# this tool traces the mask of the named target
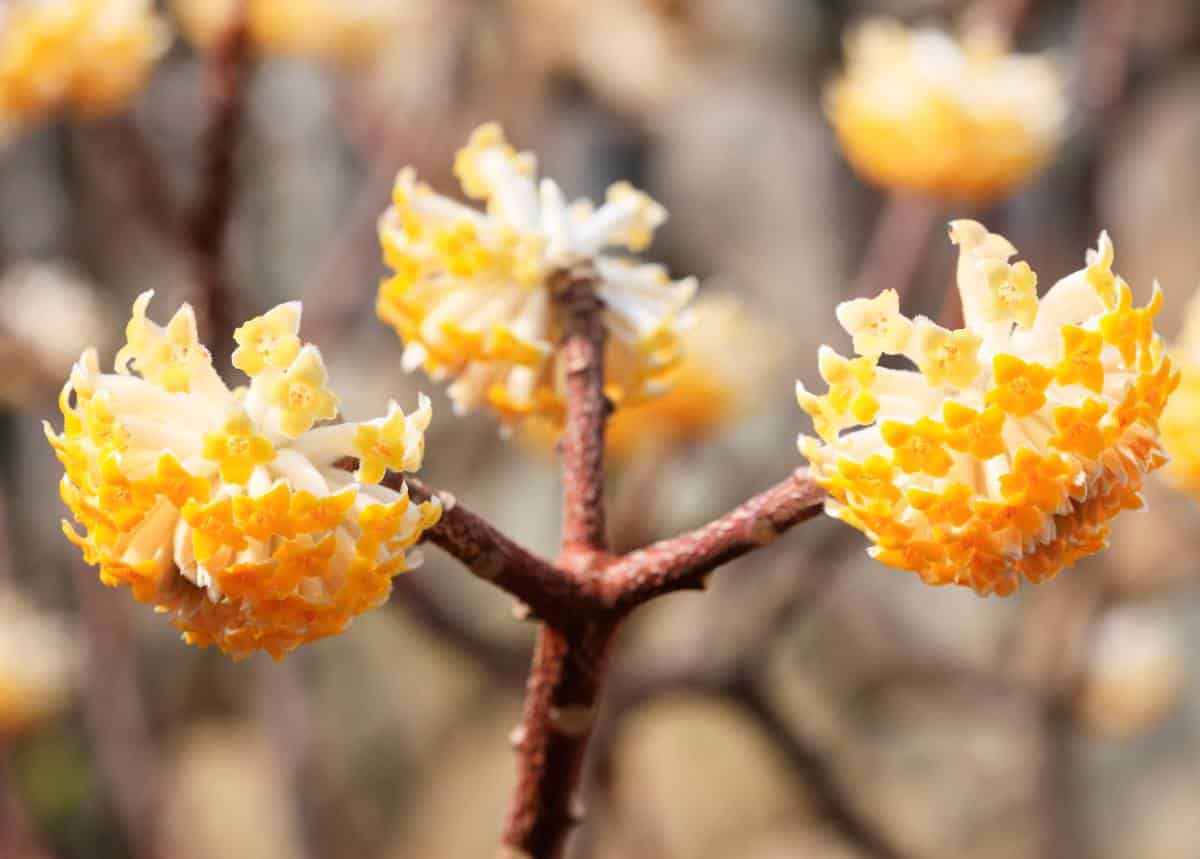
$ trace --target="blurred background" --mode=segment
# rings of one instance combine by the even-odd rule
[[[437,189],[453,194],[452,155],[477,123],[495,118],[573,196],[601,197],[609,182],[628,177],[672,212],[649,256],[702,281],[701,294],[733,296],[757,330],[723,342],[722,361],[742,376],[739,405],[715,433],[658,444],[614,462],[609,487],[614,542],[623,550],[704,522],[799,466],[795,435],[810,428],[791,395],[795,378],[815,382],[817,345],[849,346],[832,321],[838,300],[898,284],[908,313],[940,314],[956,261],[941,224],[968,215],[1009,236],[1046,284],[1081,266],[1101,227],[1112,232],[1120,270],[1143,302],[1156,276],[1167,291],[1163,333],[1172,336],[1200,276],[1200,12],[1194,0],[995,3],[1022,49],[1051,50],[1068,77],[1069,132],[1052,166],[1012,198],[984,212],[926,202],[882,229],[897,201],[861,183],[843,162],[822,109],[821,87],[837,71],[846,23],[873,12],[952,25],[963,2],[819,2],[815,0],[393,0],[355,30],[321,18],[293,40],[258,36],[244,89],[221,271],[241,320],[285,299],[304,299],[304,335],[322,348],[347,415],[379,414],[390,396],[408,407],[421,389],[436,397],[423,475],[543,554],[556,552],[560,489],[553,455],[535,439],[502,440],[489,414],[454,418],[436,383],[400,372],[398,342],[372,311],[382,266],[374,230],[397,168],[410,163]],[[71,362],[90,343],[110,362],[135,295],[155,288],[161,314],[195,293],[196,270],[171,226],[171,207],[205,199],[206,155],[205,15],[225,3],[182,2],[161,10],[177,36],[127,113],[98,120],[57,119],[10,132],[0,154],[0,585],[22,603],[0,604],[0,674],[0,754],[0,857],[456,858],[493,855],[514,775],[507,736],[516,723],[533,626],[515,619],[511,603],[430,549],[423,569],[399,579],[389,606],[361,617],[347,634],[303,648],[278,665],[264,655],[239,663],[187,646],[147,608],[101,585],[60,533],[59,467],[41,432]],[[1151,479],[1148,511],[1119,519],[1109,551],[1009,599],[980,599],[873,563],[858,533],[822,518],[718,574],[707,593],[674,595],[636,615],[621,637],[585,783],[586,818],[568,850],[572,859],[775,859],[783,857],[1190,859],[1200,839],[1200,594],[1197,503]],[[19,690],[38,671],[59,679],[37,702]],[[282,31],[302,32],[301,10]]]

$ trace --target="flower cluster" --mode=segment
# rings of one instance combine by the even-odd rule
[[[319,351],[298,338],[301,308],[297,302],[280,305],[236,329],[233,364],[251,378],[249,386],[230,390],[215,372],[209,353],[198,340],[193,310],[185,303],[164,327],[146,318],[150,292],[138,297],[113,374],[101,373],[94,349],[82,354],[61,394],[64,432],[45,431],[66,470],[60,492],[84,533],[64,521],[64,530],[108,585],[128,585],[136,598],[170,614],[190,644],[215,645],[238,658],[262,649],[279,658],[300,644],[343,631],[353,616],[381,603],[390,591],[390,578],[419,562],[405,552],[441,515],[437,500],[415,505],[406,494],[377,485],[388,469],[412,471],[420,467],[431,406],[423,396],[418,410],[406,416],[393,401],[385,417],[361,423],[330,423],[339,413]],[[357,457],[359,467],[351,474],[338,466],[345,457]]]
[[[562,333],[554,286],[568,270],[584,268],[594,280],[609,335],[605,364],[606,394],[620,407],[658,392],[680,358],[680,319],[697,286],[693,279],[672,282],[662,268],[601,252],[611,246],[638,252],[647,247],[666,214],[661,205],[623,181],[610,187],[603,206],[582,199],[568,204],[557,184],[547,178],[536,183],[534,155],[513,151],[497,125],[479,127],[456,157],[455,170],[468,197],[486,201],[487,213],[454,202],[417,181],[413,169],[402,170],[395,183],[392,204],[379,222],[384,261],[396,273],[381,286],[377,304],[379,316],[395,328],[405,344],[403,367],[410,371],[422,366],[434,378],[454,377],[449,393],[459,412],[489,404],[509,427],[535,416],[556,422],[562,419],[564,370],[554,348]]]
[[[65,623],[59,618],[38,612],[14,591],[0,588],[0,740],[32,729],[59,711],[67,701],[78,678],[80,655]]]
[[[1183,329],[1171,352],[1180,369],[1181,383],[1164,413],[1162,420],[1162,440],[1171,460],[1165,471],[1167,478],[1175,487],[1196,497],[1200,497],[1200,434],[1196,431],[1200,418],[1200,297],[1194,297],[1189,305]]]
[[[244,5],[249,38],[259,51],[275,55],[306,58],[343,65],[353,65],[371,61],[405,22],[405,4],[400,0],[172,0],[172,9],[180,23],[181,30],[189,40],[203,46],[211,45],[230,25],[239,5]]]
[[[1046,57],[1006,55],[994,39],[973,33],[959,43],[945,33],[929,29],[909,30],[893,20],[871,19],[849,33],[845,46],[847,63],[844,75],[830,83],[826,95],[827,111],[848,161],[863,178],[879,186],[982,205],[1001,197],[1032,176],[1050,160],[1062,136],[1066,113],[1062,82],[1053,64]]]
[[[86,116],[101,116],[121,110],[144,83],[170,42],[167,28],[153,12],[151,0],[19,0],[0,8],[0,125],[34,124],[56,110],[69,109]]]
[[[983,594],[1013,592],[1022,577],[1036,583],[1105,546],[1109,520],[1122,510],[1140,508],[1142,475],[1166,462],[1158,442],[1158,418],[1180,379],[1152,326],[1162,298],[1157,286],[1147,307],[1133,307],[1130,286],[1112,272],[1113,245],[1103,233],[1085,268],[1059,281],[1039,301],[1034,271],[1024,262],[1009,263],[1017,251],[1008,241],[972,221],[954,221],[949,236],[960,248],[958,277],[966,328],[950,331],[921,316],[912,321],[899,313],[896,292],[841,303],[836,316],[852,337],[857,357],[846,359],[823,346],[818,367],[830,390],[819,397],[798,386],[798,396],[823,441],[802,436],[800,448],[812,463],[814,478],[831,493],[827,512],[863,531],[875,544],[870,554],[887,564],[918,573],[928,584],[964,584]],[[916,371],[879,366],[880,354],[904,355],[916,365]]]

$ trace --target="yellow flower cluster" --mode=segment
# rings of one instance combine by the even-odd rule
[[[841,303],[836,316],[852,337],[858,356],[849,360],[822,346],[819,367],[829,391],[819,397],[798,386],[799,399],[823,441],[802,436],[799,447],[812,463],[814,478],[831,493],[826,512],[862,530],[875,544],[870,554],[889,565],[916,572],[929,584],[961,584],[984,594],[1013,592],[1022,578],[1038,583],[1106,545],[1108,521],[1123,509],[1140,509],[1142,476],[1166,462],[1158,441],[1158,418],[1180,379],[1152,325],[1162,301],[1157,285],[1147,307],[1133,307],[1130,286],[1112,272],[1113,245],[1103,233],[1085,268],[1059,281],[1038,301],[1035,276],[1026,263],[1009,264],[1017,249],[974,221],[954,221],[949,236],[960,248],[958,277],[966,328],[951,332],[922,317],[910,320],[899,313],[896,293]],[[902,355],[917,365],[915,371],[878,366],[880,354]]]
[[[7,126],[36,123],[57,110],[68,109],[85,116],[102,116],[121,110],[142,86],[169,43],[169,32],[154,12],[151,0],[19,0],[0,8],[0,124]]]
[[[846,158],[864,179],[882,187],[982,205],[1002,197],[1036,173],[1051,159],[1062,137],[1066,112],[1062,79],[1046,57],[1006,55],[994,39],[981,34],[969,34],[961,43],[944,33],[929,29],[910,30],[889,19],[870,19],[849,33],[845,46],[847,60],[844,74],[827,86],[826,107]]]
[[[1181,385],[1171,400],[1162,418],[1162,440],[1171,460],[1165,472],[1167,478],[1175,487],[1196,497],[1200,497],[1200,425],[1200,297],[1192,297],[1182,331],[1171,353],[1181,370]]]
[[[250,39],[259,50],[267,54],[314,59],[339,64],[352,65],[371,61],[401,27],[405,19],[403,0],[172,0],[171,6],[183,33],[191,42],[208,47],[229,27],[239,4],[244,5]]]
[[[61,619],[37,611],[15,592],[0,588],[0,740],[25,732],[41,724],[65,705],[78,678],[80,655],[68,629]]]
[[[511,427],[532,416],[559,422],[564,410],[562,386],[566,375],[554,348],[562,332],[553,292],[554,275],[581,264],[593,271],[609,334],[605,365],[606,394],[620,407],[659,392],[680,358],[680,317],[697,288],[694,279],[672,282],[662,268],[601,252],[612,245],[634,252],[644,250],[667,215],[661,206],[627,183],[613,184],[602,207],[583,199],[568,204],[558,186],[548,178],[536,183],[534,155],[513,151],[496,124],[478,128],[456,158],[455,171],[467,196],[487,202],[487,213],[454,202],[417,181],[413,170],[405,168],[395,182],[392,205],[381,218],[380,235],[384,259],[395,274],[382,284],[376,305],[380,318],[394,327],[405,343],[403,366],[408,372],[422,366],[434,379],[455,378],[448,391],[460,413],[486,403]]]
[[[252,378],[249,386],[230,390],[215,372],[208,350],[198,341],[194,313],[185,303],[164,327],[145,317],[151,292],[137,299],[113,375],[100,372],[95,350],[87,350],[74,367],[60,398],[65,428],[56,434],[47,423],[46,433],[65,469],[60,493],[84,533],[64,521],[64,530],[109,586],[128,585],[135,598],[169,614],[188,642],[203,646],[214,644],[237,658],[264,649],[277,659],[301,644],[343,631],[354,616],[381,603],[390,591],[390,577],[420,563],[408,550],[441,515],[438,501],[412,504],[406,494],[377,485],[387,469],[410,472],[420,467],[431,406],[423,396],[418,410],[406,416],[393,401],[385,417],[361,423],[327,423],[339,413],[319,350],[299,341],[300,303],[286,303],[236,329],[233,364]],[[344,457],[357,457],[360,467],[352,474],[337,467]]]

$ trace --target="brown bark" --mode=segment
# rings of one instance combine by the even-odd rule
[[[244,7],[240,3],[229,25],[210,50],[205,69],[206,98],[209,110],[208,124],[203,141],[200,195],[186,222],[191,248],[190,258],[197,283],[198,309],[209,331],[216,355],[228,355],[237,314],[235,294],[228,281],[224,259],[225,239],[234,199],[236,148],[245,107],[245,83],[250,71],[251,49]]]
[[[553,274],[550,283],[561,326],[560,356],[565,368],[566,420],[560,448],[564,488],[562,542],[559,558],[553,564],[520,546],[445,492],[440,492],[409,476],[389,473],[382,484],[398,491],[405,485],[416,501],[439,497],[443,506],[442,519],[422,536],[461,562],[468,570],[518,599],[541,624],[526,691],[522,721],[512,734],[518,777],[502,839],[501,857],[557,859],[581,813],[575,795],[596,712],[612,640],[623,619],[640,604],[672,591],[701,587],[705,578],[722,564],[765,545],[819,511],[825,495],[803,468],[704,527],[617,558],[611,556],[606,531],[605,503],[604,430],[611,407],[604,393],[604,306],[595,291],[595,272],[586,264]],[[353,470],[358,463],[346,457],[339,467]]]
[[[619,624],[620,616],[600,610],[590,618],[567,615],[560,623],[543,622],[528,680],[522,721],[513,739],[519,774],[502,843],[519,854],[549,859],[560,856],[569,832],[582,814],[573,805],[613,635]],[[560,447],[564,489],[562,543],[559,564],[565,575],[584,586],[601,573],[608,559],[604,495],[604,433],[610,406],[604,393],[604,344],[603,307],[595,291],[594,273],[586,267],[560,272],[551,283],[562,319],[563,335],[559,355],[566,368],[566,423]]]
[[[679,590],[702,588],[706,577],[723,564],[772,542],[781,534],[818,513],[824,500],[824,491],[810,478],[806,469],[798,469],[785,480],[701,528],[630,553],[614,562],[606,571],[602,584],[604,602],[619,610],[628,610],[659,595]]]

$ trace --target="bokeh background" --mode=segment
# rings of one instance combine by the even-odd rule
[[[906,310],[939,315],[956,261],[941,225],[952,217],[975,216],[1013,241],[1047,283],[1080,266],[1101,227],[1112,231],[1120,270],[1143,302],[1156,276],[1167,291],[1163,330],[1173,335],[1200,274],[1200,8],[1191,0],[995,3],[993,12],[1018,15],[1017,46],[1052,50],[1068,76],[1071,129],[1053,166],[1013,198],[985,213],[921,203],[880,238],[877,223],[895,202],[860,183],[841,160],[821,105],[821,86],[837,70],[844,25],[871,12],[948,24],[965,9],[962,2],[819,2],[815,0],[395,0],[404,24],[371,41],[370,62],[260,51],[246,88],[224,265],[242,319],[284,299],[305,300],[305,334],[322,348],[348,415],[379,413],[389,396],[409,405],[421,389],[436,397],[423,474],[539,551],[555,552],[560,488],[552,453],[503,439],[486,413],[456,419],[434,382],[401,373],[396,338],[373,317],[374,291],[383,272],[373,228],[398,167],[412,163],[434,187],[453,192],[452,154],[478,122],[496,118],[571,194],[598,197],[613,179],[631,178],[672,212],[649,256],[737,300],[767,333],[724,344],[727,365],[765,368],[747,377],[746,407],[704,443],[655,449],[614,466],[609,486],[614,542],[626,549],[708,520],[799,465],[795,435],[808,427],[791,394],[794,379],[814,382],[817,345],[847,346],[832,309],[852,292],[907,282]],[[1197,503],[1151,480],[1148,512],[1123,516],[1108,552],[1010,599],[980,599],[965,590],[936,589],[868,560],[858,533],[821,519],[718,574],[707,593],[672,596],[637,615],[622,635],[583,793],[588,814],[568,853],[574,859],[774,859],[782,857],[1189,859],[1200,851],[1200,541]],[[37,855],[16,824],[56,858],[455,859],[493,854],[513,778],[509,746],[534,627],[515,618],[511,604],[431,549],[423,569],[398,580],[390,605],[358,619],[349,633],[302,649],[278,665],[264,655],[239,663],[183,645],[159,617],[97,581],[59,531],[58,466],[41,432],[69,363],[90,343],[109,361],[135,295],[153,287],[167,309],[194,293],[193,270],[163,224],[160,194],[185,202],[201,194],[206,105],[201,54],[179,35],[128,114],[95,122],[57,121],[13,134],[0,152],[0,526],[0,579],[67,629],[78,682],[56,715],[4,739],[0,855]],[[7,645],[22,661],[39,658],[29,640]],[[149,156],[162,167],[165,189],[146,180]]]

